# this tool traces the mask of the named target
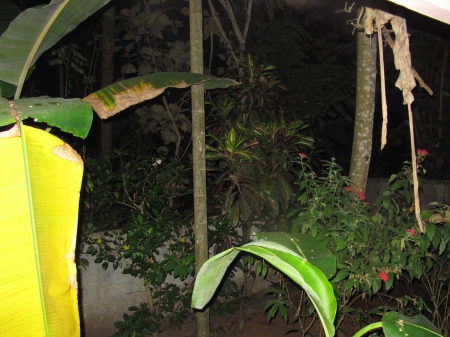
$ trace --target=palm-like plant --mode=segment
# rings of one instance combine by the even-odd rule
[[[260,113],[262,111],[269,116],[274,116],[275,111],[279,110],[278,107],[278,101],[280,92],[287,91],[286,87],[282,84],[280,80],[275,74],[275,66],[263,64],[258,64],[254,62],[252,57],[249,53],[247,56],[247,62],[240,63],[242,71],[242,75],[240,79],[241,84],[240,89],[239,101],[241,105],[241,111],[243,111],[243,122],[245,123],[251,113],[258,113],[258,115],[251,118],[257,120],[261,118]]]
[[[299,152],[313,147],[313,140],[299,132],[308,126],[301,121],[297,121],[289,123],[283,120],[266,123],[257,123],[247,126],[240,124],[226,132],[222,138],[209,135],[218,146],[207,145],[207,160],[219,162],[214,167],[210,167],[210,172],[220,172],[215,179],[216,187],[216,198],[219,202],[222,215],[228,218],[231,227],[235,227],[240,221],[245,224],[244,232],[249,233],[250,221],[258,219],[262,220],[267,216],[273,219],[280,218],[283,210],[287,209],[293,197],[293,193],[290,184],[294,161]]]

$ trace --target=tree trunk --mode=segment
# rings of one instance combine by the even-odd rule
[[[357,191],[362,191],[365,195],[372,149],[373,127],[376,86],[376,81],[377,39],[373,36],[369,37],[363,32],[357,33],[357,79],[356,106],[354,130],[352,154],[350,170],[350,178],[353,184],[352,188]]]
[[[191,87],[192,110],[193,166],[194,198],[194,222],[196,271],[197,273],[208,258],[207,223],[207,206],[206,183],[205,135],[205,123],[204,90],[203,85],[195,85]],[[190,50],[191,72],[196,73],[203,73],[203,45],[202,22],[202,0],[189,0],[190,14]],[[210,337],[209,309],[202,312],[197,312],[197,337]]]
[[[114,83],[114,49],[115,31],[114,33],[115,25],[115,6],[110,6],[103,14],[103,30],[102,53],[101,76],[101,87],[103,88],[113,83]],[[110,120],[101,120],[100,141],[100,151],[103,158],[107,158],[111,156],[113,152],[113,122]]]

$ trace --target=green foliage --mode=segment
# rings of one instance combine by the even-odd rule
[[[308,126],[302,121],[288,122],[282,121],[258,122],[247,125],[238,124],[236,129],[232,128],[220,138],[213,135],[207,135],[214,140],[217,146],[207,145],[207,160],[211,161],[210,169],[214,174],[214,179],[217,186],[216,196],[222,211],[222,215],[227,217],[231,227],[237,226],[239,222],[249,223],[256,218],[262,220],[267,216],[276,219],[288,208],[293,196],[290,184],[291,175],[293,171],[294,158],[298,157],[298,153],[312,147],[313,141],[300,132]],[[249,239],[244,235],[244,241]],[[248,232],[247,226],[243,229]]]
[[[142,303],[139,307],[133,306],[129,307],[129,311],[134,312],[130,315],[125,313],[123,316],[123,321],[116,322],[115,326],[119,331],[112,336],[116,337],[140,337],[147,336],[153,332],[158,331],[158,325],[152,320],[148,318],[152,316],[150,311],[148,308],[146,303]]]
[[[246,62],[241,62],[240,87],[240,92],[238,101],[242,105],[241,109],[244,113],[241,121],[245,123],[249,117],[252,120],[264,120],[268,118],[274,118],[279,109],[278,109],[280,93],[287,90],[285,86],[282,85],[280,80],[275,74],[276,67],[271,65],[261,64],[254,62],[252,56],[248,53]]]
[[[81,83],[88,83],[93,80],[89,78],[87,72],[89,65],[88,60],[78,51],[79,47],[75,44],[71,43],[67,45],[63,45],[52,51],[51,56],[47,61],[50,66],[58,66],[61,76],[62,74],[63,83],[58,83],[63,90],[59,93],[61,97],[68,98],[72,91],[74,83],[74,72],[82,76]]]
[[[310,131],[316,141],[316,148],[326,150],[324,159],[334,155],[341,163],[349,160],[351,147],[352,121],[354,109],[355,71],[355,43],[350,26],[345,23],[345,15],[336,14],[331,21],[329,16],[324,14],[329,12],[332,1],[307,3],[307,9],[300,12],[292,8],[274,6],[270,15],[265,2],[253,6],[252,20],[247,41],[248,52],[260,63],[276,66],[278,78],[289,89],[281,95],[279,111],[284,112],[287,119],[287,113],[297,120],[307,117],[311,126]]]
[[[136,5],[129,9],[122,9],[119,16],[120,38],[116,51],[122,56],[125,61],[122,67],[122,75],[127,78],[130,74],[143,75],[165,71],[189,71],[190,68],[189,63],[190,56],[189,51],[189,44],[179,38],[178,33],[180,28],[184,28],[183,23],[176,19],[171,19],[170,16],[176,17],[179,13],[186,14],[186,7],[180,10],[177,8],[164,8],[164,4],[159,3],[153,4],[148,4],[142,9],[140,5]]]
[[[87,162],[86,211],[83,227],[85,234],[94,231],[109,229],[97,238],[90,238],[85,235],[85,252],[95,257],[95,263],[101,263],[105,270],[111,265],[113,269],[122,268],[122,273],[141,278],[147,290],[148,306],[135,311],[133,315],[124,317],[124,322],[115,324],[120,328],[120,333],[126,334],[132,328],[143,334],[152,327],[152,331],[158,331],[167,324],[180,325],[186,316],[190,292],[190,279],[195,271],[193,232],[191,225],[192,214],[182,214],[177,210],[185,195],[190,194],[188,189],[189,181],[185,174],[183,166],[178,163],[166,163],[160,159],[137,157],[131,157],[126,153],[116,152],[115,156],[107,160],[92,160]],[[150,315],[146,315],[145,311],[150,311]],[[168,279],[169,274],[173,280]]]

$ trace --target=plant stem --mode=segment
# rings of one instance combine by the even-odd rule
[[[372,330],[378,329],[382,328],[382,322],[376,322],[378,323],[373,323],[365,327],[356,333],[353,337],[360,337],[367,333],[368,332]]]

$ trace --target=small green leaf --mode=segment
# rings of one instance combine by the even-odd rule
[[[327,204],[326,204],[324,208],[324,212],[325,216],[330,217],[333,215],[334,211],[333,207],[331,206],[333,205]]]
[[[432,241],[434,238],[436,234],[436,227],[434,223],[431,222],[427,224],[426,229],[426,233],[430,241]]]
[[[343,236],[340,236],[336,244],[336,252],[340,251],[346,248],[345,240]]]
[[[336,275],[334,279],[331,281],[334,283],[336,283],[348,277],[349,275],[349,270],[347,269],[341,269]]]

